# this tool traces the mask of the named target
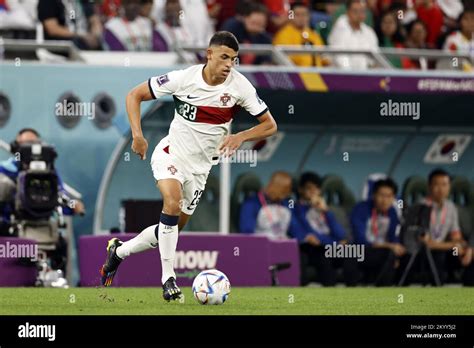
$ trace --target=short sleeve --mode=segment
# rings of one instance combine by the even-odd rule
[[[39,21],[44,21],[50,18],[59,18],[60,16],[59,11],[61,10],[60,5],[58,5],[56,1],[44,0],[39,0],[37,7],[38,17]]]
[[[177,92],[181,83],[181,79],[183,75],[183,70],[176,70],[163,75],[151,77],[148,81],[148,85],[150,90],[150,92],[154,99]]]
[[[244,79],[240,88],[243,92],[239,105],[241,106],[254,117],[259,117],[268,111],[268,108],[264,101],[259,97],[256,90],[248,80],[244,78]]]

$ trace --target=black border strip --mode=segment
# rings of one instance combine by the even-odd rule
[[[254,117],[256,117],[256,118],[261,116],[268,111],[269,111],[268,107],[266,108],[262,111],[259,113],[255,115],[251,115]]]
[[[245,347],[249,341],[257,345],[282,343],[289,347],[294,347],[298,344],[309,343],[313,348],[316,344],[344,344],[352,347],[356,344],[376,344],[378,348],[388,344],[426,346],[472,347],[474,340],[473,330],[474,324],[474,316],[350,316],[214,316],[181,316],[177,315],[163,316],[138,316],[0,316],[0,326],[1,330],[0,343],[2,348],[12,345],[30,346],[58,344],[62,346],[69,344],[129,344],[133,347],[148,343],[173,344],[195,344],[211,329],[212,342],[222,347],[222,342],[230,341]],[[51,342],[44,338],[27,338],[19,337],[19,326],[27,323],[36,325],[55,324],[55,341]],[[455,334],[456,338],[411,338],[407,334],[419,334],[424,335],[429,333],[446,334]],[[145,334],[156,332],[158,327],[167,333],[157,339],[156,334]],[[422,330],[413,326],[424,326]],[[131,334],[109,334],[123,332]],[[451,325],[453,329],[445,329]],[[245,335],[237,334],[244,331]]]
[[[153,98],[154,99],[158,99],[155,95],[151,86],[151,78],[149,78],[148,81],[148,85],[150,93]]]

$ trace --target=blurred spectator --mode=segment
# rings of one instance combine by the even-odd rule
[[[301,2],[296,2],[292,4],[291,9],[293,16],[289,23],[277,32],[273,40],[274,45],[323,46],[324,44],[320,36],[309,27],[310,17],[310,12],[308,7]],[[289,57],[296,65],[303,66],[322,66],[323,62],[320,55],[313,54],[288,55]]]
[[[207,46],[211,37],[215,32],[213,23],[209,15],[205,0],[179,0],[180,7],[177,14],[175,12],[177,7],[174,3],[170,4],[165,0],[155,0],[154,5],[153,16],[160,26],[158,31],[168,33],[170,27],[166,28],[162,27],[162,23],[170,25],[170,17],[178,17],[179,22],[179,26],[170,26],[174,29],[180,28],[177,34],[181,41],[195,45]],[[170,41],[174,41],[171,37],[163,33]],[[165,9],[167,6],[168,10]]]
[[[383,0],[379,2],[379,14],[388,11],[392,11],[396,13],[397,17],[403,26],[405,26],[417,19],[417,14],[415,6],[414,0]]]
[[[427,35],[427,31],[426,26],[424,22],[420,20],[414,20],[408,27],[408,32],[407,39],[405,43],[405,48],[422,49],[430,49],[434,47],[426,42]],[[427,58],[422,57],[410,59],[404,67],[404,68],[409,69],[419,69],[426,70],[433,67],[433,64],[428,62]]]
[[[444,44],[444,50],[449,51],[455,53],[462,53],[471,55],[474,55],[474,7],[468,8],[461,14],[460,19],[460,30],[454,32],[448,36]],[[464,59],[459,63],[459,67],[466,71],[472,71],[473,69],[471,63],[468,59]]]
[[[400,243],[398,234],[400,226],[399,218],[396,210],[394,204],[397,192],[397,186],[392,179],[388,178],[377,181],[374,186],[372,199],[358,203],[353,209],[351,215],[351,224],[355,243],[365,245],[365,258],[363,262],[358,263],[359,267],[363,274],[364,282],[373,283],[378,286],[385,286],[392,285],[395,279],[396,268],[398,265],[398,258],[405,254],[405,249]]]
[[[154,23],[154,21],[151,15],[153,7],[154,1],[155,0],[141,0],[141,6],[140,10],[139,15],[146,18],[150,18]]]
[[[445,32],[450,32],[457,29],[459,24],[459,18],[463,12],[464,8],[463,4],[461,0],[437,0],[437,3],[442,11],[444,16],[444,20]],[[440,46],[442,45],[437,45]]]
[[[266,187],[255,196],[250,197],[243,202],[240,211],[240,221],[239,225],[241,233],[252,234],[265,235],[272,239],[286,239],[291,220],[291,213],[288,199],[292,191],[292,178],[288,173],[279,171],[274,173]]]
[[[364,0],[347,0],[347,13],[339,18],[335,24],[329,36],[329,45],[336,48],[351,49],[355,50],[360,49],[378,51],[378,39],[373,29],[364,23],[366,16],[366,6]],[[350,54],[352,55],[336,55],[335,62],[337,66],[346,69],[366,69],[374,64],[371,58],[365,55]]]
[[[308,172],[301,175],[298,185],[298,189],[299,199],[293,210],[293,217],[289,232],[290,236],[297,239],[300,244],[301,261],[302,271],[302,285],[308,284],[311,279],[309,273],[305,268],[313,266],[317,272],[317,280],[325,286],[332,286],[336,284],[336,277],[337,269],[343,266],[344,259],[338,258],[327,258],[325,255],[325,246],[335,243],[345,243],[346,233],[341,225],[337,221],[335,215],[330,211],[324,199],[321,195],[321,178],[315,173]]]
[[[266,31],[267,19],[267,10],[265,6],[259,3],[248,3],[246,8],[242,9],[243,13],[243,19],[232,18],[228,19],[223,25],[222,30],[229,31],[233,33],[241,44],[271,44],[271,38]],[[248,53],[246,54],[240,54],[240,63],[245,64],[260,64],[271,63],[271,56],[267,55],[260,55],[258,56],[252,53]]]
[[[436,46],[438,38],[441,34],[443,23],[443,14],[440,8],[436,3],[435,0],[417,0],[418,5],[416,8],[418,18],[426,24],[427,32],[427,43],[432,46]]]
[[[404,38],[401,33],[400,26],[396,13],[392,11],[389,11],[382,14],[376,26],[376,30],[380,47],[397,48],[403,48]],[[397,68],[401,68],[403,67],[401,58],[394,56],[389,56],[388,58],[392,65]]]
[[[105,24],[104,41],[107,49],[113,51],[165,51],[169,48],[163,38],[154,30],[152,21],[148,18],[140,16],[141,6],[141,0],[122,0],[123,12],[122,16],[109,19]]]
[[[106,20],[111,18],[120,16],[119,9],[120,11],[121,5],[121,0],[103,0],[103,1],[100,7],[100,11],[105,20],[106,22]]]
[[[81,49],[100,49],[100,38],[102,34],[102,25],[99,18],[94,12],[93,4],[86,0],[77,1],[71,1],[53,0],[39,0],[38,5],[38,19],[42,22],[44,31],[44,38],[47,40],[72,40],[77,47]]]
[[[469,285],[474,285],[474,272],[473,251],[464,239],[459,223],[458,211],[454,203],[449,198],[451,187],[451,179],[448,173],[441,169],[435,169],[429,175],[428,181],[429,189],[429,195],[419,204],[414,205],[407,210],[405,231],[411,231],[410,226],[420,227],[421,231],[412,236],[403,236],[406,242],[412,237],[422,249],[417,255],[412,269],[411,276],[417,271],[425,282],[431,274],[423,247],[429,249],[442,284],[446,281],[448,273],[448,262],[455,260],[459,268],[464,268],[464,284]],[[413,278],[409,277],[408,283]]]
[[[364,9],[365,12],[364,23],[370,27],[374,28],[374,11],[376,8],[377,0],[372,0],[364,1],[366,0],[361,0],[362,3],[363,1],[366,5]],[[344,0],[340,6],[336,9],[332,16],[332,21],[330,22],[334,25],[340,17],[347,13],[347,10],[349,6],[350,1]]]
[[[0,29],[17,30],[34,30],[37,18],[37,8],[38,0],[0,0]]]
[[[300,1],[288,0],[263,0],[263,3],[267,8],[269,12],[270,25],[269,26],[268,31],[273,34],[283,27],[290,20],[289,12],[293,4],[298,2],[308,7],[310,2],[307,0]]]
[[[182,26],[183,21],[181,19],[184,13],[179,0],[166,0],[163,9],[163,17],[161,21],[159,18],[157,25],[155,26],[156,30],[165,41],[167,45],[170,49],[179,44],[193,44],[191,33]]]
[[[314,0],[310,9],[310,27],[312,28],[320,35],[324,42],[327,42],[327,40],[330,30],[332,18],[332,14],[338,9],[339,4],[335,3],[335,0],[325,0],[321,2],[320,0]]]
[[[241,12],[240,8],[243,6],[247,6],[247,3],[252,0],[207,0],[209,15],[214,18],[215,24],[215,29],[222,28],[223,24],[229,19],[239,15]]]

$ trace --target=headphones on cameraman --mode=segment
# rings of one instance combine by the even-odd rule
[[[17,134],[15,138],[11,143],[10,141],[10,151],[13,155],[14,154],[18,152],[20,148],[20,144],[17,142],[16,138],[26,132],[30,132],[34,134],[39,138],[41,138],[39,132],[32,128],[22,128]]]

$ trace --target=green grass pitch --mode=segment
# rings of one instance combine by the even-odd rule
[[[183,288],[184,300],[167,303],[161,298],[161,288],[81,288],[59,289],[37,288],[0,288],[0,315],[347,315],[439,315],[474,315],[474,290],[467,288],[424,288],[420,287],[398,288],[372,288],[368,287],[350,288],[339,287],[335,288],[282,288],[233,288],[227,302],[220,306],[202,306],[194,299],[190,288]]]

